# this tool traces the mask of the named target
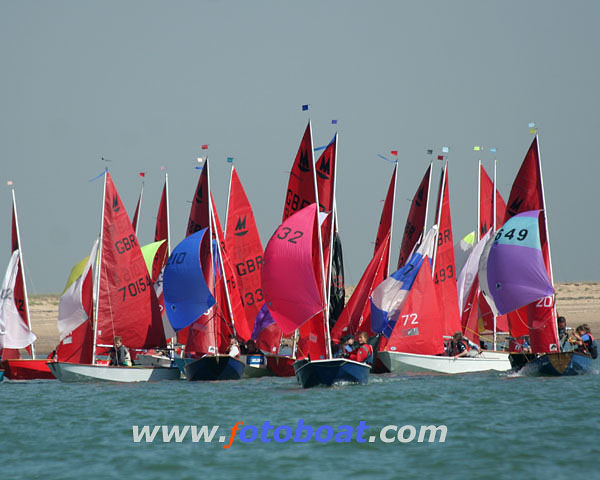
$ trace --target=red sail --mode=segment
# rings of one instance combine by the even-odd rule
[[[441,309],[436,300],[435,288],[432,279],[432,274],[428,258],[426,257],[409,292],[405,303],[399,316],[395,327],[385,347],[385,351],[394,351],[417,354],[430,355],[436,355],[444,353],[443,332],[439,316]]]
[[[434,278],[442,322],[444,335],[452,336],[456,332],[461,330],[461,324],[458,306],[457,284],[452,231],[448,181],[448,168],[447,163],[442,175],[438,199],[439,227],[436,252]]]
[[[253,322],[249,324],[242,302],[241,292],[239,286],[239,280],[227,250],[221,225],[211,192],[211,198],[214,222],[219,241],[220,256],[218,251],[213,254],[221,260],[222,270],[221,274],[226,280],[227,291],[223,285],[223,293],[228,294],[229,299],[225,296],[216,299],[224,313],[224,317],[227,323],[230,327],[235,323],[235,330],[239,339],[246,341],[251,337]]]
[[[508,314],[511,337],[518,337],[517,333],[521,333],[521,325],[526,318],[529,331],[531,348],[534,353],[542,353],[556,351],[558,347],[558,340],[556,326],[556,313],[554,307],[554,296],[550,296]],[[512,186],[507,206],[505,221],[521,212],[532,210],[542,210],[545,218],[545,209],[542,180],[541,165],[539,155],[538,140],[536,135],[525,157]],[[548,238],[545,221],[540,221],[540,239],[547,272],[552,281],[552,276]]]
[[[477,275],[472,285],[467,298],[464,309],[461,316],[461,320],[462,330],[466,338],[479,345],[479,325],[478,302],[478,298],[480,297],[478,276]]]
[[[165,185],[164,185],[158,210],[155,231],[154,241],[167,240],[168,243],[168,223],[167,200],[167,182],[165,179]]]
[[[158,302],[142,253],[128,216],[110,175],[106,171],[104,214],[102,234],[102,245],[100,281],[97,317],[97,344],[112,345],[114,335],[122,336],[123,342],[128,348],[148,348],[166,345]]]
[[[386,277],[386,273],[389,257],[389,245],[390,235],[389,231],[382,241],[370,262],[364,272],[359,282],[331,332],[331,339],[338,344],[342,336],[349,334],[354,336],[361,331],[366,331],[370,336],[375,335],[371,329],[370,306],[370,297],[373,289],[383,281]]]
[[[167,181],[165,177],[165,182],[158,210],[155,231],[154,241],[166,240],[159,248],[154,258],[152,268],[152,281],[156,282],[169,257],[168,219],[167,204]]]
[[[397,169],[397,163],[396,163],[386,196],[381,215],[376,239],[375,243],[374,254],[376,253],[380,245],[391,232],[393,217],[393,213],[395,192]],[[388,268],[386,264],[384,275],[387,277],[388,273]]]
[[[232,167],[230,191],[225,243],[227,252],[233,264],[239,283],[239,291],[243,300],[243,305],[247,320],[253,325],[254,321],[264,302],[264,298],[261,286],[261,275],[263,259],[263,250],[253,212],[236,170]]]
[[[206,162],[199,178],[190,213],[186,233],[186,237],[200,230],[209,226],[210,217],[209,212],[208,194],[209,190],[208,181],[208,162]]]
[[[143,183],[142,186],[142,191],[140,194],[132,220],[132,227],[137,236],[137,228],[139,216],[140,209],[142,200],[143,188]]]
[[[325,338],[323,311],[321,311],[312,317],[299,328],[299,337],[296,356],[298,358],[309,358],[313,360],[323,359],[327,358],[327,354]]]
[[[431,170],[432,166],[430,165],[425,174],[413,198],[406,223],[403,235],[397,269],[402,267],[408,259],[415,245],[423,233],[424,233],[428,200],[429,196],[429,189]]]
[[[492,181],[482,165],[480,167],[480,197],[479,201],[480,207],[480,214],[479,223],[480,237],[484,236],[490,228],[494,227],[494,203],[493,199],[494,195],[494,185]],[[496,189],[496,225],[498,229],[504,222],[506,208],[506,204],[499,191]]]
[[[309,122],[307,126],[290,173],[282,221],[288,218],[290,215],[315,202],[315,190],[313,168],[313,153],[311,123]]]
[[[323,151],[316,163],[316,171],[319,205],[319,210],[323,212],[328,212],[333,209],[334,197],[334,186],[336,159],[337,139],[337,133],[333,140]]]

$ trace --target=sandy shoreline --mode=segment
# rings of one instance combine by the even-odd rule
[[[573,327],[583,323],[588,323],[596,337],[600,338],[600,283],[580,283],[567,283],[557,284],[557,294],[556,298],[558,313],[567,318],[568,326]],[[58,342],[58,334],[57,325],[59,294],[55,295],[35,295],[30,297],[30,311],[33,330],[39,339],[35,342],[36,355],[43,356],[52,351]]]

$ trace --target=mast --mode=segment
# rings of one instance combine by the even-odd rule
[[[14,187],[11,187],[12,196],[13,204],[13,215],[14,213],[16,231],[19,254],[19,260],[23,285],[23,289],[26,313],[27,317],[27,324],[30,331],[32,330],[31,325],[30,313],[28,300],[28,296],[26,284],[26,278],[22,250],[19,225],[17,212],[15,192]],[[30,346],[31,346],[31,351],[32,359],[35,359],[35,350],[33,342]]]
[[[168,173],[165,172],[165,188],[166,206],[167,228],[167,252],[169,256],[171,252],[171,237],[170,226],[169,205],[168,182]]]
[[[215,215],[213,210],[213,206],[210,182],[210,174],[208,166],[208,156],[206,160],[208,192],[209,214],[209,225],[211,230],[214,222],[214,234],[217,245],[217,255],[221,268],[221,272],[224,278],[224,286],[228,308],[231,316],[233,333],[237,339],[237,334],[235,326],[235,321],[233,313],[227,281],[222,253],[220,240],[216,226]],[[211,261],[214,266],[214,255],[212,247],[212,231],[211,232],[210,240],[211,248]]]
[[[497,183],[496,174],[496,170],[497,162],[495,157],[494,159],[494,163],[493,186],[493,233],[495,234],[497,226],[496,223],[496,210],[497,206],[496,202],[496,198],[497,192],[496,194]],[[496,350],[497,346],[497,314],[493,311],[493,350]]]
[[[94,317],[94,331],[93,340],[92,361],[92,365],[96,364],[97,337],[98,325],[98,321],[97,317],[99,305],[101,269],[102,268],[103,238],[104,213],[106,192],[107,176],[108,171],[106,168],[104,175],[103,197],[102,202],[101,219],[101,223],[99,239],[98,258],[97,264],[98,266],[96,273],[96,298],[93,315]]]
[[[398,172],[398,160],[397,158],[394,170],[394,185],[392,201],[392,207],[390,229],[390,236],[388,244],[388,251],[391,251],[393,229],[395,208],[395,201],[397,188]],[[387,275],[389,276],[391,259],[391,255],[388,255]],[[337,147],[336,149],[336,157],[337,155]]]
[[[337,220],[336,189],[337,153],[338,149],[338,136],[337,132],[334,138],[335,146],[333,187],[332,217],[331,221],[329,249],[328,269],[327,288],[326,295],[327,313],[325,321],[326,345],[327,353],[329,358],[332,358],[330,333],[329,324],[329,310],[331,291],[331,279],[333,256],[333,248],[334,230],[337,230]],[[316,183],[316,167],[313,169],[315,181]],[[318,201],[318,190],[315,188],[315,193]],[[319,234],[321,231],[319,225]],[[317,207],[319,205],[317,200]]]
[[[429,173],[429,180],[427,194],[426,204],[425,215],[422,233],[421,234],[421,239],[423,239],[427,228],[427,222],[429,207],[429,203],[431,187],[431,186],[433,162],[434,161],[430,162]]]
[[[436,238],[434,246],[433,258],[432,265],[432,278],[435,278],[435,269],[437,257],[438,244],[439,232],[439,225],[441,221],[441,215],[443,204],[446,179],[446,175],[448,163],[447,159],[443,169],[441,187],[439,194],[439,200],[437,220],[438,229],[436,233]],[[430,176],[430,182],[431,180],[431,174]]]
[[[480,229],[481,231],[481,171],[482,165],[481,160],[478,160],[478,166],[477,175],[478,179],[477,196],[477,210],[476,233],[476,243],[479,242],[481,234]],[[495,196],[495,191],[494,194]]]
[[[540,179],[542,194],[543,210],[544,222],[548,251],[549,271],[551,284],[554,285],[552,263],[551,258],[550,239],[548,227],[547,213],[544,189],[543,174],[542,176],[541,156],[539,142],[539,138],[537,132],[535,136],[536,140],[538,162],[538,166],[540,175]],[[555,296],[554,294],[552,303],[552,307],[554,315],[554,329],[556,334],[556,338],[558,338],[558,328],[556,318],[557,316],[555,300]]]
[[[137,214],[135,229],[135,234],[136,238],[138,237],[138,233],[140,220],[142,204],[143,199],[144,185],[144,180],[142,180],[140,194],[138,203]]]
[[[327,283],[325,277],[324,258],[322,240],[321,229],[319,219],[319,211],[320,213],[319,203],[318,188],[316,176],[316,168],[314,160],[314,151],[312,147],[313,143],[312,134],[312,125],[311,127],[311,162],[316,203],[317,207],[317,231],[318,237],[322,287],[325,291]],[[324,330],[326,342],[326,352],[328,359],[332,358],[330,342],[329,321],[329,292],[323,291],[323,297],[325,301],[324,310]],[[333,228],[334,217],[332,217],[331,223]],[[337,144],[336,146],[336,159],[337,157]],[[331,245],[330,247],[330,259],[331,257]]]
[[[232,162],[230,173],[230,176],[228,192],[227,199],[226,213],[225,220],[225,226],[223,234],[224,234],[225,238],[227,234],[227,228],[228,224],[230,200],[231,194],[232,181],[234,166]]]

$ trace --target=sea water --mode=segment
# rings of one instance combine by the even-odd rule
[[[596,374],[563,378],[529,377],[499,373],[456,375],[370,375],[369,385],[344,385],[303,390],[294,379],[269,377],[221,382],[172,381],[135,384],[94,383],[90,384],[68,384],[55,381],[1,382],[0,387],[2,418],[0,425],[0,479],[50,479],[111,478],[128,479],[276,478],[280,479],[345,478],[564,478],[571,477],[600,478],[597,461],[600,456],[600,375]],[[369,427],[360,438],[376,437],[375,441],[327,442],[312,439],[307,442],[274,442],[272,429],[264,443],[259,436],[252,442],[241,442],[239,429],[228,449],[233,425],[240,421],[258,427],[265,425],[296,427],[300,421],[315,428],[329,425],[336,434],[342,425],[356,428],[362,422]],[[226,441],[193,442],[189,435],[178,441],[165,442],[159,432],[152,442],[133,440],[133,427],[153,426],[220,426],[219,433]],[[387,425],[420,427],[430,425],[447,427],[444,442],[439,434],[432,440],[384,443],[378,433]],[[404,429],[403,440],[410,440],[411,429]],[[252,429],[246,432],[246,439],[252,438]],[[324,427],[321,438],[326,438],[328,430]]]

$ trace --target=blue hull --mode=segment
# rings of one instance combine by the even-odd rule
[[[309,388],[320,385],[329,386],[339,382],[344,382],[364,384],[368,384],[368,378],[371,368],[369,365],[346,359],[335,359],[311,361],[304,359],[298,361],[293,364],[297,379],[303,388]]]
[[[185,373],[187,381],[202,381],[225,380],[239,380],[242,376],[245,367],[244,363],[237,359],[226,355],[207,355],[185,365]]]
[[[592,369],[592,357],[576,352],[557,352],[555,353],[549,353],[538,356],[523,356],[526,354],[511,354],[509,358],[513,367],[523,374],[531,375],[554,376],[571,376],[591,373]]]
[[[2,381],[4,376],[4,371],[0,371],[0,381]]]

